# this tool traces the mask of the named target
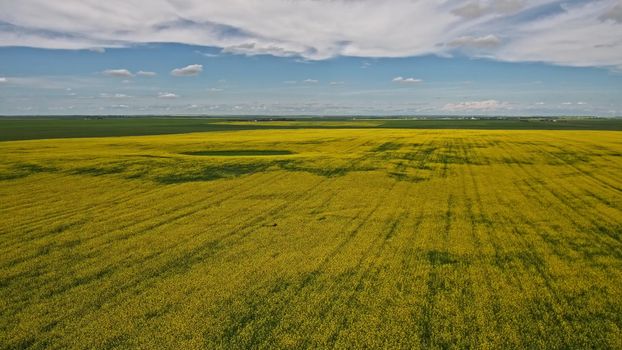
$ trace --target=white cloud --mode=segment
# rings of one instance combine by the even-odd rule
[[[88,50],[93,52],[100,53],[105,53],[106,51],[107,50],[103,47],[92,47],[94,48],[89,48]]]
[[[7,78],[3,77],[0,77],[0,83],[6,83],[8,81]]]
[[[496,100],[485,100],[481,101],[471,101],[455,103],[449,103],[445,105],[442,109],[444,111],[451,112],[474,111],[491,111],[499,109],[507,108],[509,106],[507,102],[500,102]]]
[[[485,12],[485,8],[481,6],[478,2],[470,2],[453,10],[452,13],[458,16],[469,18],[476,18],[482,16]]]
[[[224,89],[218,88],[208,88],[207,91],[210,92],[220,92],[224,91]]]
[[[526,1],[520,0],[494,0],[490,1],[485,1],[481,4],[480,1],[470,1],[463,5],[452,10],[452,13],[458,16],[469,19],[475,19],[482,16],[500,14],[512,14],[522,9],[526,5]]]
[[[589,67],[596,66],[613,68],[622,65],[622,42],[620,38],[622,31],[622,24],[615,21],[602,20],[602,15],[610,9],[612,1],[603,0],[566,5],[564,11],[531,21],[529,26],[525,25],[516,28],[515,37],[510,43],[499,48],[494,54],[495,58],[510,61],[536,61],[552,63],[560,65]]]
[[[241,54],[250,56],[257,55],[271,55],[283,57],[287,57],[296,56],[300,55],[300,52],[296,50],[292,50],[272,44],[265,44],[258,42],[248,42],[250,43],[239,44],[237,45],[225,46],[222,51],[224,53]]]
[[[303,83],[310,84],[315,84],[319,82],[319,80],[309,78],[304,80],[303,79]]]
[[[622,3],[619,3],[604,13],[601,17],[602,20],[611,20],[618,23],[622,23]]]
[[[405,78],[401,76],[399,76],[392,79],[393,82],[400,83],[411,84],[422,83],[423,81],[422,79],[412,78],[413,77]]]
[[[171,75],[176,76],[182,77],[183,76],[196,76],[200,74],[203,70],[203,66],[200,64],[193,64],[180,68],[176,68],[171,71]]]
[[[617,0],[581,1],[537,0],[455,0],[433,1],[396,0],[390,1],[360,0],[305,1],[263,0],[260,7],[253,0],[217,1],[189,0],[180,1],[148,0],[98,2],[79,0],[22,0],[0,2],[0,42],[0,46],[26,46],[48,48],[100,50],[106,48],[123,47],[138,43],[164,42],[217,47],[224,53],[251,55],[299,56],[310,61],[340,56],[371,57],[401,57],[433,54],[446,55],[459,48],[487,48],[486,57],[507,61],[539,61],[561,65],[582,66],[622,67],[622,43],[619,38],[622,31],[622,4]],[[480,55],[475,52],[466,52],[470,55]]]
[[[339,85],[343,85],[346,83],[343,81],[332,81],[328,83],[330,84],[328,85],[332,85],[334,86]]]
[[[156,76],[157,74],[157,73],[149,71],[143,71],[141,70],[137,72],[136,75],[140,76],[151,77]]]
[[[204,52],[197,50],[194,51],[194,52],[205,57],[212,58],[220,57],[221,56],[220,54],[216,54]]]
[[[158,98],[165,99],[175,99],[179,97],[177,94],[169,92],[162,92],[158,93]]]
[[[102,72],[105,75],[113,77],[117,77],[124,78],[133,77],[133,75],[129,70],[125,69],[108,69]]]
[[[130,96],[120,93],[111,94],[107,93],[101,93],[98,95],[102,98],[114,98],[118,99],[129,98]]]
[[[478,37],[470,36],[465,36],[457,38],[449,42],[448,45],[454,47],[460,47],[487,48],[493,48],[498,46],[502,43],[500,39],[494,35],[490,34],[490,35]]]

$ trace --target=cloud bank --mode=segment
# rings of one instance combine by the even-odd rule
[[[442,111],[451,112],[480,111],[493,111],[501,109],[507,109],[510,105],[506,102],[502,102],[495,100],[486,100],[482,101],[470,101],[455,103],[449,103],[445,105],[442,109]]]
[[[244,0],[218,1],[186,0],[112,0],[104,2],[92,0],[21,0],[0,2],[0,46],[27,46],[44,48],[97,50],[104,53],[105,48],[124,47],[143,43],[164,42],[219,47],[223,53],[250,55],[298,56],[308,60],[319,60],[339,56],[374,57],[402,57],[432,54],[443,55],[463,54],[506,61],[536,61],[571,66],[622,67],[622,5],[619,0],[572,1],[544,0],[457,0],[435,1],[411,0],[266,0],[262,1]],[[194,75],[201,71],[186,74],[181,67],[179,76]]]

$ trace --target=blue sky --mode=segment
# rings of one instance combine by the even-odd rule
[[[40,0],[0,3],[0,114],[313,114],[332,115],[369,114],[412,115],[581,115],[622,116],[622,6],[619,1],[546,1],[542,0],[450,1],[437,2],[396,0],[392,2],[359,0],[337,1],[300,1],[268,0],[261,3],[249,0],[221,1],[111,1],[103,5],[91,0],[58,2]]]

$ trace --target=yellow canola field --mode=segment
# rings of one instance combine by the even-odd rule
[[[0,348],[254,348],[571,348],[622,348],[622,133],[601,131],[510,131],[363,129],[303,129],[199,133],[179,135],[0,142]]]

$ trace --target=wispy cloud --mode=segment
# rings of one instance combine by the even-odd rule
[[[449,42],[448,45],[454,47],[462,47],[485,48],[493,48],[498,46],[502,43],[500,39],[494,35],[490,34],[485,36],[476,37],[472,36],[465,36],[457,38]]]
[[[469,1],[462,5],[453,9],[451,13],[467,19],[474,19],[488,15],[511,14],[516,12],[524,8],[526,4],[526,1],[520,0],[495,0],[482,3],[479,1]]]
[[[136,73],[137,76],[152,77],[156,76],[157,74],[157,73],[150,71],[143,71],[141,70]]]
[[[118,99],[129,98],[130,96],[120,93],[111,94],[107,93],[101,93],[98,95],[102,98],[114,98]]]
[[[158,94],[158,98],[163,99],[175,99],[179,97],[177,94],[170,92],[159,92]]]
[[[113,77],[126,78],[132,77],[134,76],[129,70],[125,69],[107,69],[102,72],[104,75]]]
[[[195,76],[199,75],[203,70],[203,66],[200,64],[193,64],[180,68],[176,68],[171,71],[171,75],[180,77]]]
[[[105,53],[106,51],[107,50],[103,47],[94,47],[92,48],[88,48],[88,50],[93,52],[100,53]]]
[[[304,80],[303,79],[303,83],[310,84],[315,84],[319,83],[319,80],[309,78]]]
[[[194,52],[202,56],[210,58],[214,58],[222,56],[220,54],[216,54],[212,53],[204,52],[197,50],[194,51]]]
[[[422,79],[414,78],[413,77],[405,78],[401,76],[399,76],[394,78],[393,77],[392,82],[399,83],[410,84],[414,84],[421,83],[424,81]]]

